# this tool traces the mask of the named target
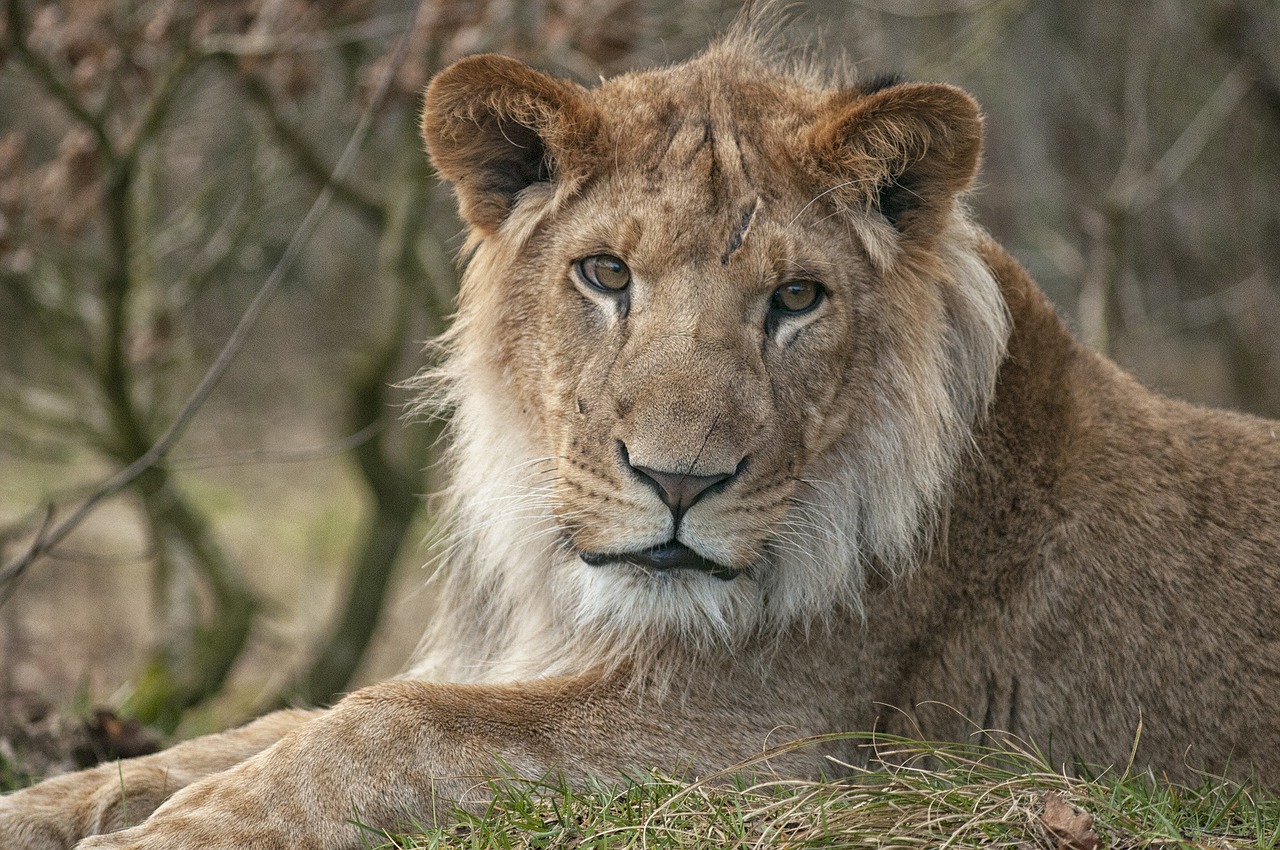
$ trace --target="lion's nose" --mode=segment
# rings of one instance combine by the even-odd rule
[[[656,486],[661,499],[679,517],[705,495],[710,488],[732,477],[733,473],[724,473],[712,475],[696,475],[665,472],[637,465],[634,469]]]
[[[737,464],[733,471],[708,474],[695,474],[690,471],[680,472],[658,469],[641,464],[632,464],[626,444],[618,443],[623,462],[654,488],[661,499],[674,514],[678,523],[685,512],[718,485],[735,477],[740,473],[746,462],[745,458]]]

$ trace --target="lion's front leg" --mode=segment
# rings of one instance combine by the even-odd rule
[[[198,846],[206,850],[305,847],[309,850],[348,850],[363,847],[368,836],[360,827],[396,831],[408,825],[448,819],[455,806],[479,807],[487,803],[490,777],[509,774],[536,779],[555,769],[572,781],[589,775],[607,780],[650,767],[719,767],[756,752],[765,743],[773,726],[753,723],[739,712],[732,730],[708,729],[705,720],[713,707],[687,704],[661,705],[653,698],[640,707],[620,686],[588,677],[499,686],[469,686],[403,682],[383,683],[355,693],[325,715],[292,732],[273,747],[227,771],[195,783],[170,799],[144,825],[84,842],[80,850],[176,850]]]
[[[310,850],[341,850],[366,846],[364,827],[392,829],[448,816],[454,806],[482,795],[504,752],[528,750],[528,724],[512,713],[509,717],[486,696],[499,690],[395,681],[370,687],[351,695],[326,714],[291,732],[269,749],[221,773],[200,780],[176,794],[143,823],[128,830],[85,840],[78,850],[183,850],[197,846],[205,850],[306,847]]]
[[[424,738],[421,722],[415,723],[406,712],[356,696],[342,702],[330,712],[291,732],[270,748],[218,774],[208,776],[176,793],[146,821],[128,830],[88,839],[77,850],[155,850],[199,847],[205,850],[304,847],[313,850],[364,846],[354,820],[387,826],[407,822],[407,816],[430,808],[430,781],[418,781],[425,773],[432,742]]]
[[[32,787],[0,797],[0,846],[8,850],[68,850],[84,837],[117,831],[146,820],[167,798],[186,785],[235,764],[272,744],[288,731],[315,715],[311,712],[292,710],[273,713],[241,728],[188,741],[154,755],[103,764],[90,769],[49,779]]]

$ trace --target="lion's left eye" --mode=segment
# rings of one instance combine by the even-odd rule
[[[610,293],[620,293],[628,287],[631,281],[631,273],[625,262],[613,255],[600,254],[587,257],[577,261],[575,265],[579,275],[587,284],[599,290]]]
[[[802,314],[814,309],[823,299],[825,291],[823,285],[814,280],[801,279],[786,282],[773,291],[770,304],[771,309],[784,314]]]

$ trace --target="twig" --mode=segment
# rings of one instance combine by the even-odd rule
[[[317,35],[300,33],[273,35],[258,33],[243,35],[215,33],[208,36],[200,44],[206,53],[225,54],[243,57],[259,57],[320,51],[385,37],[403,31],[405,25],[399,22],[400,15],[387,15],[356,24],[336,27]]]
[[[975,3],[970,0],[918,0],[914,2],[904,2],[898,0],[856,0],[853,4],[869,11],[901,18],[915,18],[919,19],[940,17],[977,12],[1000,0],[987,0]]]
[[[1155,201],[1161,193],[1175,185],[1186,170],[1203,151],[1212,137],[1220,128],[1248,91],[1248,83],[1242,62],[1226,76],[1179,136],[1159,160],[1141,176],[1116,188],[1113,195],[1115,202],[1128,210],[1141,211]]]
[[[157,551],[156,547],[150,547],[134,553],[104,554],[60,547],[56,547],[45,554],[51,559],[85,565],[107,566],[137,563],[149,560],[157,556]]]
[[[333,171],[333,179],[325,184],[278,262],[244,313],[219,354],[170,426],[146,452],[101,485],[69,516],[50,529],[54,506],[48,506],[49,519],[25,552],[0,570],[0,586],[20,574],[32,563],[66,538],[103,501],[128,486],[148,469],[156,465],[182,435],[243,346],[256,321],[295,262],[332,201],[334,194],[333,181],[343,179],[354,163],[355,158],[371,130],[374,116],[389,91],[395,75],[404,60],[420,8],[415,6],[375,92],[366,107]],[[17,0],[10,0],[10,14],[14,16]]]
[[[1241,62],[1224,78],[1171,145],[1152,165],[1140,171],[1137,163],[1146,159],[1145,137],[1131,136],[1123,161],[1103,199],[1097,218],[1097,233],[1089,266],[1081,286],[1078,308],[1083,337],[1088,345],[1104,353],[1108,352],[1116,319],[1113,301],[1122,270],[1120,258],[1133,217],[1145,210],[1178,182],[1229,118],[1249,89]],[[1132,80],[1126,90],[1127,111],[1134,114],[1145,107]],[[1135,52],[1133,59],[1139,63],[1144,57]],[[1145,121],[1139,121],[1138,126],[1145,132]],[[1145,75],[1133,73],[1131,79]]]
[[[187,79],[191,71],[203,57],[188,48],[166,69],[141,110],[141,116],[126,136],[127,148],[121,153],[120,160],[116,167],[121,170],[133,167],[154,130],[163,122],[173,104],[173,96],[178,86]]]
[[[109,162],[114,163],[118,154],[102,122],[85,107],[51,66],[26,43],[27,24],[22,7],[22,0],[6,0],[6,10],[8,29],[8,39],[14,51],[29,70],[42,81],[51,94],[80,122],[92,132]]]
[[[323,446],[286,450],[255,449],[207,455],[200,455],[171,459],[165,465],[171,469],[201,469],[243,465],[253,465],[275,463],[300,463],[333,457],[347,452],[367,442],[386,426],[384,422],[378,420],[340,440]]]
[[[293,156],[302,169],[320,185],[330,188],[336,198],[352,207],[368,220],[376,228],[380,228],[385,222],[386,215],[382,205],[354,184],[338,178],[333,170],[326,165],[317,151],[281,113],[265,81],[253,74],[244,74],[242,83],[250,98],[261,107],[271,128],[280,142]]]
[[[10,575],[8,567],[4,573],[0,573],[0,608],[4,605],[12,595],[12,588],[17,585],[8,585],[10,581],[18,577],[25,570],[26,564],[19,561],[15,570]],[[38,541],[46,535],[54,519],[54,505],[47,505],[44,511],[44,516],[34,538]]]

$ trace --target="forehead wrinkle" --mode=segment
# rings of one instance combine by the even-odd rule
[[[671,124],[667,131],[667,143],[656,163],[658,171],[669,179],[671,175],[681,173],[690,169],[711,140],[712,129],[709,121],[704,118],[673,115]]]

